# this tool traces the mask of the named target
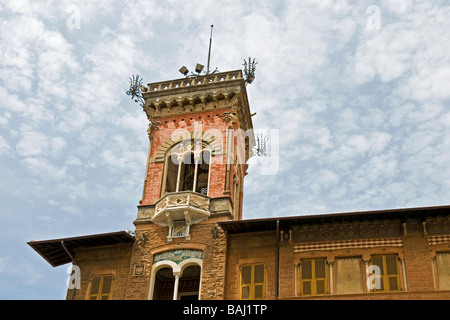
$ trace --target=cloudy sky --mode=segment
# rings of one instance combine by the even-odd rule
[[[66,266],[53,268],[25,243],[31,240],[42,240],[132,229],[142,191],[148,147],[147,120],[142,108],[125,95],[131,74],[140,74],[146,83],[179,78],[178,69],[183,65],[193,68],[198,61],[206,65],[211,23],[215,25],[211,66],[222,71],[241,69],[244,58],[253,57],[258,61],[256,81],[247,89],[256,129],[267,132],[270,149],[269,157],[253,159],[245,187],[244,218],[253,218],[444,205],[450,204],[450,6],[448,1],[377,0],[365,1],[182,1],[0,0],[0,299],[63,299],[66,291]]]

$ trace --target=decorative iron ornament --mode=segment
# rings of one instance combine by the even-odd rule
[[[143,79],[139,79],[139,75],[132,75],[132,78],[129,78],[130,82],[130,87],[126,94],[130,96],[135,102],[140,104],[142,107],[145,103],[145,101],[142,95],[142,90],[146,89],[143,87],[142,83]]]
[[[249,56],[248,64],[246,60],[244,60],[244,65],[243,63],[244,68],[244,72],[245,80],[248,84],[251,84],[255,79],[256,64],[259,62],[256,62],[254,58],[253,60],[253,62]]]

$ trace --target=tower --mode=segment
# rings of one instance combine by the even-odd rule
[[[129,298],[145,295],[138,290],[147,290],[149,299],[180,299],[185,290],[190,296],[205,299],[219,299],[223,296],[226,238],[216,222],[242,219],[243,186],[254,143],[253,127],[246,90],[246,81],[241,70],[227,72],[193,76],[175,80],[153,83],[141,88],[142,93],[143,109],[149,121],[148,133],[149,141],[149,151],[142,198],[139,202],[135,233],[136,241],[131,259],[132,272],[128,287],[137,288]],[[192,280],[189,285],[182,282],[188,278]],[[136,278],[136,272],[143,274]]]

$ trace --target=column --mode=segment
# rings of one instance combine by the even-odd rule
[[[369,278],[369,260],[364,260],[364,264],[365,268],[366,276],[365,286],[366,292],[371,292],[371,286]]]
[[[327,262],[327,263],[329,267],[329,271],[330,287],[330,294],[332,295],[334,294],[333,273],[333,267],[334,261],[330,261],[332,262]]]
[[[431,264],[432,270],[433,282],[434,288],[436,291],[437,287],[437,284],[435,270],[435,263],[436,257],[435,255],[431,257]]]
[[[405,292],[409,291],[408,290],[408,288],[406,279],[406,275],[405,260],[404,258],[399,258],[400,262],[401,262],[403,278],[403,281]]]
[[[174,272],[175,281],[174,285],[173,300],[178,300],[178,291],[179,281],[181,274],[180,272]]]
[[[177,179],[176,188],[176,192],[180,192],[179,191],[180,186],[181,172],[183,161],[183,153],[181,152],[177,155],[178,165]]]

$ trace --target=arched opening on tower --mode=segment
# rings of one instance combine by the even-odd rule
[[[175,148],[167,159],[166,166],[166,170],[165,193],[179,192],[186,191],[190,191],[205,195],[208,195],[208,187],[210,167],[211,158],[211,154],[210,150],[204,149],[197,151],[190,150],[180,155],[175,152],[177,151]]]

